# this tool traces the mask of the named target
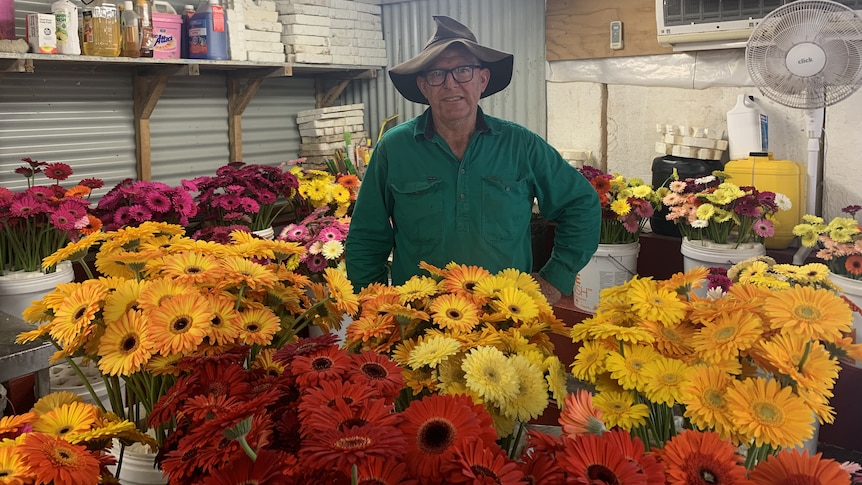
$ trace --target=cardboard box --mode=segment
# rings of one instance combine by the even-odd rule
[[[156,43],[153,52],[153,58],[180,58],[180,50],[182,26],[182,21],[180,15],[162,13],[152,13],[153,25],[153,34],[156,39]]]
[[[34,53],[51,54],[57,54],[56,31],[56,20],[54,14],[49,14],[29,13],[26,18],[27,29],[26,30],[26,40],[30,47],[30,51]]]

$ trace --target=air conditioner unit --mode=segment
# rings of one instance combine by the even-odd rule
[[[656,0],[657,39],[660,45],[671,47],[676,51],[686,51],[731,48],[744,48],[751,33],[765,15],[782,5],[792,2],[794,0]],[[855,10],[862,16],[862,0],[837,0],[838,2]]]

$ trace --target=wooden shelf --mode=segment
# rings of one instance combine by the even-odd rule
[[[169,80],[176,76],[197,76],[204,72],[222,72],[226,75],[228,107],[229,143],[230,161],[242,160],[242,137],[241,118],[244,111],[256,94],[264,79],[278,77],[292,77],[313,78],[315,82],[315,107],[320,108],[331,106],[352,79],[374,78],[382,67],[351,65],[270,63],[224,60],[110,57],[73,55],[0,52],[0,82],[5,73],[35,73],[38,66],[51,65],[91,70],[106,69],[130,69],[134,72],[133,88],[135,136],[138,180],[151,180],[150,118]]]

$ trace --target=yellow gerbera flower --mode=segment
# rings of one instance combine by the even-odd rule
[[[762,359],[766,361],[767,368],[773,370],[777,373],[788,376],[796,382],[797,389],[802,388],[826,398],[838,377],[840,365],[836,359],[832,359],[828,351],[820,342],[810,341],[798,334],[789,333],[775,336],[771,340],[758,343],[758,350],[763,353]]]
[[[74,402],[61,405],[53,410],[40,415],[37,420],[33,423],[33,430],[37,432],[42,432],[55,436],[62,437],[66,434],[72,432],[82,432],[90,429],[95,422],[96,418],[95,407],[90,404],[82,402]]]
[[[145,311],[152,310],[160,307],[164,301],[172,297],[186,294],[193,295],[198,294],[198,290],[194,286],[183,284],[171,278],[157,278],[153,279],[148,279],[149,283],[141,288],[138,303],[138,308]]]
[[[561,408],[568,394],[567,383],[567,377],[565,367],[557,356],[553,355],[546,358],[543,363],[543,367],[547,370],[546,378],[549,390],[557,405]]]
[[[798,285],[792,288],[773,293],[766,298],[763,307],[764,312],[771,320],[771,328],[802,335],[812,340],[836,341],[842,338],[841,332],[850,332],[852,324],[852,314],[849,306],[841,298],[833,292],[825,289],[815,289],[808,286]]]
[[[19,484],[32,483],[32,474],[29,467],[25,463],[16,446],[0,446],[0,472],[5,483],[14,485]]]
[[[277,280],[276,274],[271,270],[261,264],[240,256],[223,257],[220,261],[222,270],[218,284],[218,288],[239,287],[244,287],[253,290],[265,289],[274,285]]]
[[[443,336],[435,336],[430,338],[425,339],[414,347],[410,353],[407,362],[408,366],[413,369],[418,369],[425,366],[434,368],[449,357],[458,353],[461,349],[461,345],[459,341],[455,339]]]
[[[647,363],[660,357],[658,353],[650,347],[639,345],[624,345],[622,354],[616,351],[610,352],[605,361],[605,365],[612,377],[618,380],[623,387],[628,390],[643,390],[646,379],[644,375],[644,368]]]
[[[141,289],[148,284],[148,280],[123,280],[105,299],[105,303],[103,311],[103,317],[106,322],[112,322],[118,320],[128,311],[136,308],[140,295]]]
[[[239,328],[239,340],[248,345],[257,345],[266,346],[271,342],[273,337],[279,330],[281,322],[278,316],[274,314],[271,309],[262,305],[254,305],[238,312],[236,323]]]
[[[686,313],[687,305],[675,291],[660,287],[650,278],[640,278],[635,276],[630,284],[628,297],[634,311],[643,319],[660,322],[667,324],[674,324],[684,320]]]
[[[694,334],[691,342],[694,349],[703,359],[709,362],[716,362],[736,357],[742,352],[753,346],[762,335],[762,328],[760,319],[756,315],[749,313],[736,311],[734,312],[717,315],[715,319],[704,323]]]
[[[802,445],[803,442],[813,436],[812,412],[803,399],[793,393],[791,387],[782,387],[778,381],[759,377],[733,382],[725,394],[735,427],[744,440],[753,440],[757,446],[765,444],[775,447],[790,448]]]
[[[572,364],[572,373],[574,377],[582,381],[594,383],[598,375],[605,372],[605,360],[608,355],[608,351],[600,342],[588,340],[579,348]]]
[[[725,394],[733,379],[728,374],[717,368],[709,366],[697,366],[692,368],[689,378],[689,382],[683,386],[684,393],[680,402],[685,405],[685,415],[696,428],[703,430],[713,429],[724,439],[730,438],[732,426],[730,419],[728,405]]]
[[[664,355],[671,357],[677,357],[689,354],[693,351],[691,340],[695,333],[696,329],[689,321],[683,321],[676,324],[666,325],[659,322],[643,321],[638,325],[650,333],[654,339],[653,344],[656,349]]]
[[[518,392],[517,385],[518,381],[514,369],[510,366],[509,361],[503,353],[494,347],[484,346],[469,350],[462,365],[465,375],[467,386],[485,400],[495,402],[501,402],[512,398]]]
[[[230,344],[236,341],[240,333],[240,328],[238,324],[238,315],[236,310],[234,298],[226,295],[218,294],[210,294],[205,296],[208,302],[208,306],[213,315],[211,319],[207,335],[211,343],[218,345]]]
[[[51,411],[63,405],[78,402],[84,402],[82,397],[70,391],[57,391],[49,394],[38,399],[31,409],[31,411],[41,415]]]
[[[166,355],[193,351],[202,342],[208,331],[213,314],[209,307],[205,298],[195,293],[185,295],[178,295],[162,301],[160,306],[145,312],[144,316],[148,323],[148,329],[155,348],[161,355]]]
[[[358,297],[354,292],[353,286],[344,272],[331,268],[324,269],[324,279],[328,286],[330,296],[334,299],[334,306],[340,311],[348,315],[353,315],[357,313],[359,305]]]
[[[99,343],[99,353],[102,357],[99,361],[99,369],[105,374],[114,376],[119,375],[129,375],[140,370],[152,355],[153,345],[147,335],[147,325],[139,311],[129,310],[122,317],[108,325]]]
[[[548,387],[541,368],[524,356],[514,354],[508,359],[517,379],[516,392],[513,396],[498,403],[501,412],[504,416],[524,422],[540,416],[547,406],[548,400]]]
[[[680,401],[683,395],[682,389],[688,382],[688,378],[691,368],[679,360],[660,356],[646,363],[643,368],[643,375],[645,379],[644,392],[647,398],[654,403],[662,403],[671,407]]]
[[[522,290],[515,288],[504,288],[500,291],[498,300],[492,300],[492,305],[495,310],[507,319],[511,319],[517,322],[527,322],[537,317],[539,313],[539,309],[534,299]]]
[[[483,268],[476,266],[459,265],[454,263],[449,263],[446,267],[447,274],[445,278],[441,283],[445,291],[455,293],[468,294],[472,295],[478,282],[492,274],[489,271]]]
[[[150,263],[148,269],[162,276],[173,279],[181,284],[189,285],[210,284],[214,285],[222,280],[224,272],[219,259],[211,255],[192,252],[171,254]]]
[[[62,346],[69,346],[84,333],[88,333],[96,314],[101,309],[101,305],[108,292],[97,284],[81,284],[64,300],[55,313],[55,317],[52,323],[51,336]]]
[[[631,431],[633,428],[646,425],[646,419],[649,415],[649,409],[647,405],[634,402],[634,393],[628,392],[601,391],[593,396],[593,406],[602,412],[602,417],[607,427],[610,428],[616,426],[626,431]]]
[[[452,294],[445,294],[433,299],[429,307],[430,312],[434,322],[443,329],[448,329],[454,332],[461,333],[469,332],[479,323],[480,309],[468,299],[460,295]]]

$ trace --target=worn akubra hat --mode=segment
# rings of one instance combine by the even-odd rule
[[[481,96],[483,98],[496,93],[507,87],[511,80],[514,58],[512,54],[500,51],[479,45],[473,33],[465,26],[453,19],[445,16],[433,16],[436,23],[436,32],[418,55],[390,69],[389,75],[397,90],[407,99],[416,103],[429,104],[427,98],[422,94],[417,85],[416,80],[420,73],[426,70],[441,53],[452,44],[459,43],[480,60],[482,67],[490,70],[490,81]]]

